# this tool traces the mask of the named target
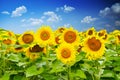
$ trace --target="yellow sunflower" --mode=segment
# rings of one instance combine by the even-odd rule
[[[55,31],[56,33],[57,34],[63,33],[66,28],[67,27],[60,27]]]
[[[116,35],[115,34],[116,44],[120,44],[120,34]]]
[[[3,38],[2,41],[3,44],[10,45],[14,45],[16,40],[11,38]]]
[[[50,45],[51,45],[55,43],[54,33],[50,27],[51,26],[42,26],[42,28],[41,26],[39,30],[38,28],[38,32],[37,30],[35,37],[36,35],[36,40],[39,44],[43,46]]]
[[[86,36],[91,36],[96,34],[96,29],[95,31],[94,27],[91,28],[86,31]]]
[[[18,37],[19,43],[23,45],[24,44],[31,44],[35,41],[34,32],[32,31],[28,31],[24,32],[19,38]]]
[[[71,27],[69,28],[68,28],[64,31],[62,35],[60,35],[60,43],[65,43],[63,42],[68,43],[74,45],[72,44],[77,45],[78,45],[80,40],[79,34],[77,30],[75,30]]]
[[[16,42],[15,45],[18,47],[13,47],[13,51],[16,53],[23,52],[25,48],[22,47],[19,43],[20,42]]]
[[[105,49],[105,47],[104,40],[103,40],[97,36],[89,36],[91,37],[87,37],[84,41],[82,50],[87,53],[86,57],[91,60],[94,60],[102,57],[104,53]]]
[[[38,45],[38,44],[34,44],[32,45],[25,50],[26,54],[26,56],[32,60],[34,60],[39,57],[41,52],[44,53],[45,49],[45,48]]]
[[[69,44],[65,43],[66,44],[60,44],[60,45],[56,50],[57,58],[63,62],[63,63],[67,65],[71,65],[74,64],[76,56],[76,52],[74,48],[75,47]]]

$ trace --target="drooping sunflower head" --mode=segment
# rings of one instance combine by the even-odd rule
[[[22,44],[32,44],[34,41],[35,40],[34,33],[33,31],[27,31],[23,33],[18,39],[21,45]]]
[[[100,38],[96,36],[90,36],[92,37],[87,37],[84,42],[82,50],[87,53],[86,57],[89,59],[90,59],[94,60],[102,57],[104,53],[105,49],[105,45],[103,40]]]
[[[56,36],[55,38],[55,42],[56,44],[60,44],[59,40],[60,42],[60,40],[59,36]]]
[[[115,36],[116,40],[116,44],[120,44],[120,34],[116,35]]]
[[[26,56],[32,60],[33,60],[39,57],[41,52],[44,52],[44,48],[37,44],[33,44],[33,45],[29,47],[25,50],[26,52]]]
[[[16,53],[23,52],[24,50],[24,48],[20,45],[18,41],[16,41],[15,46],[14,48],[13,46],[13,51]]]
[[[95,31],[94,27],[91,28],[86,31],[86,36],[91,36],[96,34],[96,29]]]
[[[56,50],[57,58],[63,62],[63,63],[67,65],[71,65],[75,63],[76,52],[74,48],[75,47],[69,44],[65,43],[66,44],[60,44],[60,45]]]
[[[72,27],[71,27],[67,29],[66,29],[60,37],[60,43],[64,43],[63,42],[76,45],[78,44],[80,40],[79,34],[75,29],[74,31]]]
[[[63,33],[66,28],[67,27],[59,27],[55,32],[56,34],[60,34]]]
[[[7,36],[14,37],[15,39],[15,35],[14,32],[10,31],[5,32],[9,35]]]
[[[15,43],[15,39],[9,38],[3,38],[2,41],[3,44],[10,45],[14,45]]]
[[[96,34],[100,37],[106,37],[104,36],[108,33],[107,32],[104,28],[104,30],[101,30]]]
[[[55,42],[54,35],[54,34],[51,28],[49,27],[51,26],[41,26],[43,27],[39,27],[41,28],[37,30],[39,31],[36,32],[36,41],[41,45],[45,46],[51,44],[53,44]]]

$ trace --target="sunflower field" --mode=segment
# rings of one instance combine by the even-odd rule
[[[25,31],[24,33],[20,34],[15,34],[14,32],[6,30],[0,28],[0,80],[120,80],[120,30],[115,30],[111,32],[108,33],[105,29],[98,31],[93,27],[85,31],[81,32],[80,32],[76,30],[72,27],[67,28],[65,27],[60,27],[56,30],[52,30],[50,26],[42,26],[36,31]]]

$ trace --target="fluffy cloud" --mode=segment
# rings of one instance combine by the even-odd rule
[[[117,4],[114,4],[110,7],[106,7],[105,9],[101,10],[100,10],[99,14],[101,15],[99,16],[107,17],[116,18],[120,17],[120,3],[115,3]]]
[[[25,6],[21,6],[17,8],[13,11],[12,12],[12,13],[11,17],[15,17],[22,16],[22,14],[27,12],[27,8]]]
[[[48,16],[47,22],[56,22],[61,20],[61,17],[59,16],[55,13],[51,11],[47,11],[49,12],[44,12],[44,16]]]
[[[62,26],[66,27],[70,27],[72,25],[70,24],[65,24]]]
[[[25,20],[27,19],[22,19],[21,22],[22,22],[29,25],[30,26],[38,26],[42,24],[43,22],[43,20],[38,18],[28,18],[30,19]]]
[[[56,11],[60,11],[61,10],[67,13],[72,11],[76,9],[75,8],[70,6],[64,5],[63,7],[57,8],[56,7]]]
[[[31,24],[32,25],[34,26],[39,25],[43,23],[43,20],[41,19],[34,18],[30,18],[29,21]]]
[[[82,19],[84,20],[81,20],[81,23],[89,23],[94,21],[98,19],[96,18],[92,18],[91,16],[87,16]]]
[[[115,26],[120,26],[120,21],[115,21]]]
[[[8,15],[11,14],[7,11],[4,11],[0,13]]]

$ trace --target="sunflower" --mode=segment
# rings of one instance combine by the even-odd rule
[[[80,40],[79,33],[78,34],[77,30],[73,30],[73,28],[71,27],[67,29],[62,33],[64,34],[60,35],[60,43],[65,43],[63,42],[71,44],[78,45],[78,44]]]
[[[120,34],[116,35],[115,34],[116,44],[120,44]]]
[[[95,31],[94,27],[91,28],[86,31],[86,36],[91,36],[96,34],[96,29]]]
[[[7,35],[11,37],[16,38],[15,34],[13,34],[15,33],[11,31],[7,31]]]
[[[36,35],[36,40],[40,45],[44,46],[54,44],[55,42],[54,34],[51,28],[49,27],[51,26],[42,26],[42,28],[41,26],[39,30],[38,28],[38,32],[37,30],[35,37]]]
[[[19,43],[23,45],[24,44],[31,44],[35,41],[34,32],[32,31],[28,31],[24,32],[19,38],[18,37]]]
[[[105,49],[105,47],[104,40],[103,40],[97,36],[93,36],[95,35],[88,37],[84,40],[84,41],[82,50],[87,53],[86,57],[91,60],[94,60],[102,57],[104,53]]]
[[[2,41],[3,44],[10,45],[14,45],[15,43],[15,39],[9,38],[3,38]]]
[[[45,48],[43,47],[41,47],[37,44],[33,44],[33,45],[29,47],[25,50],[26,52],[26,56],[32,60],[33,60],[39,57],[41,52],[45,53],[44,52]]]
[[[56,44],[60,44],[60,41],[59,43],[60,39],[59,36],[56,36],[55,39]]]
[[[60,44],[60,45],[56,50],[57,58],[63,62],[63,63],[67,65],[71,65],[74,64],[76,56],[76,52],[73,46],[67,43],[63,43],[65,44]]]
[[[19,42],[16,42],[15,45],[16,46],[18,47],[13,47],[13,50],[15,53],[24,52],[24,48],[21,46]]]
[[[57,35],[58,34],[59,34],[64,32],[66,28],[67,27],[60,27],[55,31]]]

